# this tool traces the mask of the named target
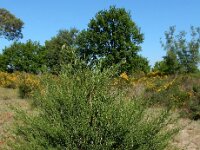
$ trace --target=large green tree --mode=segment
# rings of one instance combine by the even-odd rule
[[[18,39],[23,37],[22,33],[21,32],[24,23],[18,18],[17,18],[7,10],[2,8],[0,8],[0,37],[2,37],[8,40],[13,40]]]
[[[15,42],[10,46],[3,49],[3,52],[1,56],[0,57],[0,62],[2,62],[0,65],[1,70],[10,72],[17,71],[23,71],[31,73],[38,73],[42,71],[45,65],[45,60],[46,50],[37,42],[33,42],[30,40],[25,43]]]
[[[95,17],[90,20],[87,30],[83,30],[78,37],[78,45],[80,56],[85,59],[88,63],[93,66],[100,60],[101,60],[104,68],[110,66],[117,64],[122,64],[126,67],[119,66],[119,72],[127,71],[128,72],[135,70],[137,63],[135,57],[140,58],[137,55],[141,48],[139,45],[143,42],[143,35],[140,31],[136,24],[132,21],[130,13],[123,8],[116,8],[115,6],[111,6],[109,10],[103,10],[98,12]]]
[[[168,31],[165,32],[165,42],[161,42],[163,47],[167,52],[166,56],[164,56],[164,60],[162,62],[162,66],[161,63],[157,63],[155,67],[157,70],[161,70],[166,73],[172,74],[177,73],[192,73],[198,71],[198,65],[200,61],[200,55],[199,51],[200,47],[200,28],[191,27],[190,33],[190,37],[185,31],[182,31],[177,34],[175,34],[176,29],[175,26],[171,26]]]
[[[47,52],[46,61],[47,59],[47,65],[51,72],[56,74],[61,71],[62,65],[65,64],[69,63],[72,56],[72,52],[74,52],[76,48],[76,39],[78,34],[78,30],[74,28],[73,28],[69,30],[60,30],[57,35],[51,38],[52,39],[47,41],[46,40],[45,45]]]

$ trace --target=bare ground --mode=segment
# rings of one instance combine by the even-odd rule
[[[184,127],[179,133],[173,140],[173,144],[175,145],[182,150],[200,150],[200,120],[198,121],[192,121],[188,119],[180,119],[179,122],[181,126],[185,126]]]

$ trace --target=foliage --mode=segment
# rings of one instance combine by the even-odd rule
[[[97,62],[102,61],[102,67],[105,68],[118,64],[124,64],[119,67],[119,74],[123,72],[127,72],[128,73],[138,69],[144,69],[145,73],[147,71],[146,68],[148,65],[148,61],[140,56],[137,55],[138,51],[141,49],[139,45],[143,42],[143,34],[141,34],[139,29],[133,21],[132,22],[131,15],[123,8],[116,8],[115,6],[111,6],[109,10],[103,10],[98,12],[94,18],[90,20],[87,30],[83,30],[78,37],[77,43],[78,43],[79,52],[80,56],[84,59],[92,66],[96,65]]]
[[[9,88],[17,88],[20,82],[20,73],[18,72],[12,73],[12,74],[4,72],[0,72],[0,87]]]
[[[23,24],[24,24],[21,20],[17,18],[7,10],[2,8],[0,8],[0,37],[3,37],[9,40],[12,40],[22,38],[23,36],[21,32],[22,27],[23,29]]]
[[[129,70],[129,73],[132,74],[140,72],[144,72],[146,74],[150,72],[149,60],[148,62],[147,58],[143,57],[139,55],[136,55],[136,56],[132,58],[131,64],[127,63],[125,63],[124,68],[123,66],[122,71],[123,69],[125,70]]]
[[[121,73],[120,78],[115,78],[113,81],[113,85],[120,88],[121,90],[126,92],[126,97],[129,98],[134,97],[138,98],[139,97],[148,101],[148,103],[151,107],[154,106],[160,106],[170,108],[172,108],[179,111],[181,116],[184,117],[196,120],[200,120],[200,86],[199,88],[200,82],[200,74],[198,73],[178,75],[167,75],[162,73],[162,72],[157,71],[155,72],[151,72],[146,75],[142,76],[129,76],[125,73]]]
[[[23,73],[19,72],[9,73],[4,72],[0,72],[0,87],[9,88],[14,88],[19,89],[19,96],[22,98],[29,98],[33,96],[33,92],[37,89],[40,89],[41,91],[40,78],[38,76],[31,74]]]
[[[178,72],[179,70],[180,72],[179,66],[180,68],[180,64],[179,63],[176,55],[175,52],[171,51],[168,51],[167,54],[168,55],[164,57],[165,66],[163,67],[165,68],[164,72],[170,74],[174,74]]]
[[[16,71],[22,71],[30,73],[37,73],[41,72],[43,67],[45,63],[45,59],[44,57],[46,53],[45,49],[37,42],[33,42],[30,40],[25,43],[17,42],[15,42],[9,47],[4,48],[1,56],[0,59],[3,63],[0,66],[3,71],[13,72]]]
[[[75,52],[76,43],[76,39],[78,34],[78,30],[74,28],[73,28],[69,30],[60,30],[58,34],[56,36],[51,38],[51,40],[45,42],[45,46],[47,51],[46,60],[47,58],[47,65],[51,72],[56,74],[61,71],[62,65],[64,64],[68,64],[71,60],[72,59],[70,55],[74,50]]]
[[[192,96],[191,94],[191,99],[192,99],[189,104],[189,114],[191,115],[189,115],[191,119],[198,120],[200,119],[200,86],[198,85],[194,85],[193,87]]]
[[[0,55],[0,71],[5,71],[6,65],[5,57],[1,54]]]
[[[157,92],[155,92],[152,96],[150,100],[152,102],[150,103],[162,105],[175,108],[179,108],[184,107],[184,103],[185,105],[186,103],[189,99],[189,94],[187,92],[183,91],[179,88],[179,86],[167,84],[162,88],[158,89]]]
[[[41,89],[40,80],[37,76],[30,74],[22,73],[20,76],[20,82],[18,87],[19,89],[19,96],[22,98],[29,98],[33,96],[34,91],[39,89],[40,91]]]
[[[176,77],[170,76],[159,76],[151,78],[140,79],[140,82],[143,82],[147,88],[146,87],[146,91],[144,95],[149,101],[151,105],[159,105],[166,106],[171,108],[178,109],[183,117],[185,117],[190,118],[195,120],[200,119],[200,103],[199,99],[200,93],[199,86],[200,82],[199,78],[199,74],[188,74],[186,75],[180,75]]]
[[[43,92],[38,92],[34,99],[40,112],[38,115],[30,116],[25,113],[20,113],[20,123],[18,125],[17,138],[14,145],[14,149],[26,149],[27,147],[30,149],[136,149],[141,150],[165,149],[168,144],[169,139],[174,135],[175,131],[170,129],[166,130],[166,126],[171,123],[168,111],[160,112],[156,114],[152,112],[147,113],[148,109],[141,100],[131,99],[125,101],[122,93],[110,91],[112,71],[108,70],[101,71],[98,69],[93,70],[85,68],[81,68],[74,70],[74,67],[68,65],[64,71],[56,78],[48,77],[43,83],[45,87]]]
[[[153,72],[159,72],[164,74],[165,72],[166,74],[166,71],[168,68],[165,61],[163,60],[161,61],[157,61],[152,69]]]
[[[158,68],[165,72],[170,74],[179,73],[193,73],[198,71],[198,64],[200,61],[200,56],[199,52],[200,44],[200,28],[197,28],[191,27],[191,36],[190,41],[187,41],[188,38],[186,38],[186,32],[184,31],[179,32],[179,34],[177,35],[175,35],[175,27],[171,27],[170,26],[169,31],[165,32],[165,35],[166,41],[164,44],[162,41],[162,45],[167,52],[167,54],[162,62],[162,66],[160,66],[164,68]],[[157,65],[156,68],[158,65],[157,63]]]

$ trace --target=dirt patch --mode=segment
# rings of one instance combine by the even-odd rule
[[[173,145],[175,145],[182,150],[200,150],[200,121],[192,121],[188,119],[180,119],[179,123],[184,127],[174,139],[173,141]]]

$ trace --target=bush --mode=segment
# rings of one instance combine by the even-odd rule
[[[32,92],[31,87],[25,84],[21,84],[19,87],[19,95],[21,99],[22,97],[22,99],[30,97],[30,93]]]
[[[157,80],[152,80],[154,86],[149,88],[148,87],[148,83],[147,85],[146,92],[144,96],[145,98],[146,96],[148,100],[149,98],[149,103],[152,105],[161,105],[174,108],[180,110],[181,114],[182,117],[186,117],[191,119],[196,120],[200,119],[200,89],[199,82],[200,84],[199,75],[197,74],[190,74],[186,75],[180,75],[177,77],[169,76],[165,79],[161,79],[155,78]],[[172,80],[172,77],[175,79]]]
[[[9,88],[13,88],[13,89],[17,88],[19,81],[19,77],[20,73],[19,72],[11,73],[4,72],[0,72],[0,87]]]
[[[190,103],[189,102],[189,106],[190,118],[196,120],[200,119],[200,87],[199,85],[195,85],[194,87],[193,85],[193,97],[190,99],[192,99]]]
[[[28,98],[32,97],[34,92],[36,89],[40,89],[40,82],[39,78],[35,75],[31,74],[23,73],[20,76],[19,91],[19,96],[22,98]]]
[[[150,99],[150,103],[155,104],[157,104],[170,107],[177,108],[182,108],[187,104],[189,100],[189,96],[187,92],[183,91],[178,87],[180,86],[174,85],[173,86],[168,88],[169,89],[165,89],[159,92],[155,92],[153,93],[151,98]]]
[[[123,93],[110,91],[111,87],[111,81],[112,72],[108,70],[101,72],[97,69],[95,70],[81,69],[73,70],[73,68],[67,67],[63,73],[56,78],[47,77],[43,84],[45,88],[42,92],[38,91],[34,98],[34,103],[39,109],[40,114],[29,116],[24,112],[19,113],[20,121],[16,133],[18,138],[15,140],[14,149],[26,149],[27,147],[30,149],[80,149],[84,150],[89,149],[127,149],[150,150],[157,149],[161,150],[166,148],[169,141],[175,133],[175,130],[172,130],[166,127],[171,121],[168,111],[154,113],[148,109],[142,100],[124,99]]]

